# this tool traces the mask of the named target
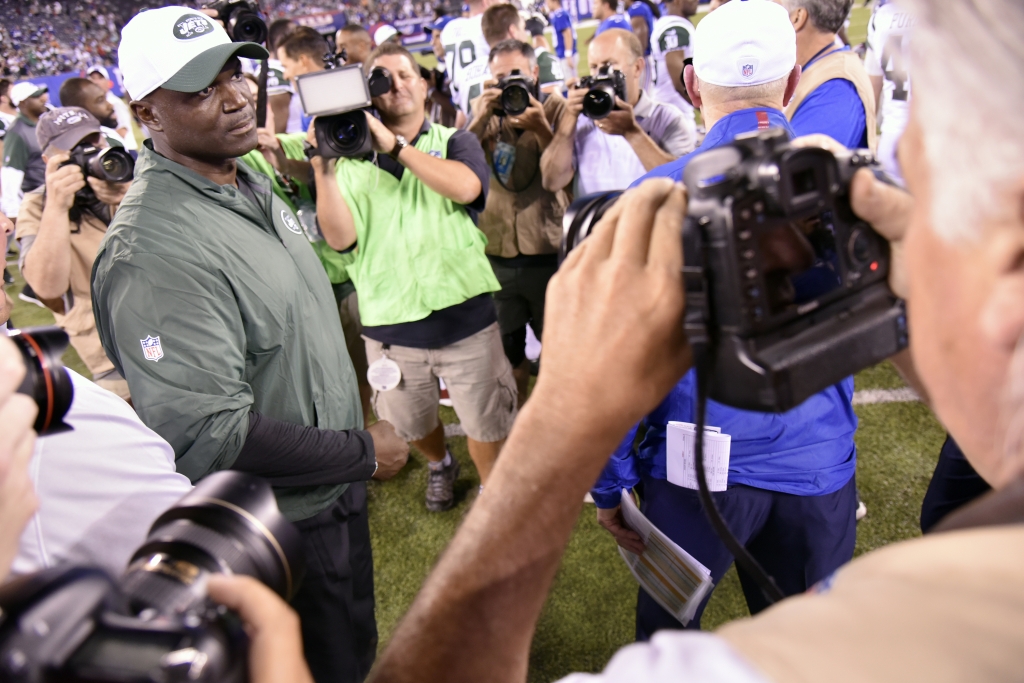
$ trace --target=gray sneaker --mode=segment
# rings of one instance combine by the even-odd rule
[[[459,462],[453,456],[451,464],[438,470],[428,468],[428,479],[426,491],[426,506],[428,510],[438,512],[450,509],[454,504],[454,483],[458,477],[460,470]]]

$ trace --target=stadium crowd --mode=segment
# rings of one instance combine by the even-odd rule
[[[1013,0],[941,3],[875,0],[863,51],[844,37],[854,0],[716,0],[701,13],[698,0],[597,0],[585,25],[556,0],[539,5],[471,0],[458,10],[422,1],[265,0],[266,44],[233,41],[217,11],[146,0],[0,1],[0,224],[24,284],[17,296],[50,311],[90,374],[67,373],[74,392],[64,432],[36,437],[36,403],[20,392],[24,374],[38,371],[0,334],[0,581],[75,563],[119,574],[168,506],[227,469],[265,479],[298,538],[306,576],[284,597],[246,576],[204,576],[210,599],[239,613],[249,636],[250,681],[525,681],[536,622],[585,499],[637,577],[636,640],[598,673],[571,675],[566,681],[1017,681],[1024,665],[1021,382],[1024,329],[1024,141],[1019,128],[1022,8]],[[854,558],[858,521],[868,512],[858,493],[853,378],[844,374],[786,410],[754,410],[707,398],[703,336],[692,324],[696,269],[680,238],[688,203],[739,177],[729,169],[698,177],[693,168],[729,157],[737,140],[766,149],[775,133],[798,148],[879,161],[842,182],[795,173],[791,197],[737,195],[727,232],[752,330],[770,313],[822,328],[834,301],[816,293],[874,277],[898,316],[902,338],[889,359],[950,432],[921,509],[922,538]],[[379,657],[367,482],[392,480],[414,457],[425,460],[424,514],[454,514],[462,471],[438,412],[443,400],[456,411],[473,466],[472,508]],[[792,203],[825,188],[850,206],[783,225],[781,243],[749,237],[767,202]],[[752,618],[700,633],[704,608],[734,561]],[[848,241],[859,272],[836,255],[841,221],[870,223],[889,257],[859,258],[858,226]],[[562,225],[595,208],[572,201],[610,199],[583,245],[565,254]],[[726,445],[703,457],[717,483],[704,491],[692,469],[694,440]],[[412,55],[393,23],[423,16],[429,42]],[[341,11],[349,23],[324,34],[295,20],[306,14]],[[190,585],[203,569],[182,561],[148,568]],[[986,113],[986,126],[963,127],[955,104],[965,100]],[[56,94],[28,79],[72,72]],[[765,373],[752,345],[736,352],[739,364]],[[27,659],[0,658],[0,673],[23,672]],[[779,167],[762,164],[758,182],[781,182]],[[12,302],[0,295],[0,330],[9,327]],[[785,327],[786,344],[808,339],[803,328]],[[13,632],[0,609],[0,650]],[[370,100],[350,105],[363,83]]]

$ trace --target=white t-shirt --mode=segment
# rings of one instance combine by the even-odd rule
[[[865,61],[865,68],[870,76],[883,76],[881,117],[881,132],[899,136],[907,124],[911,94],[910,61],[910,41],[913,19],[911,13],[901,10],[899,4],[891,2],[875,10],[868,28],[868,50]]]
[[[37,439],[30,469],[40,507],[23,532],[11,571],[22,575],[64,563],[87,564],[102,567],[117,577],[143,541],[156,518],[193,488],[186,477],[176,472],[172,446],[143,424],[131,407],[123,400],[69,369],[75,397],[65,420],[74,430]]]
[[[693,58],[692,40],[695,29],[692,23],[683,17],[671,15],[663,15],[654,22],[651,39],[651,46],[654,65],[653,82],[653,91],[655,98],[660,102],[673,105],[692,120],[694,107],[676,91],[667,67],[665,57],[668,52],[682,51],[684,58]]]
[[[576,196],[602,191],[626,189],[633,181],[648,172],[629,143],[623,136],[606,134],[597,128],[593,120],[581,114],[577,122],[574,145],[574,163],[576,170]],[[634,115],[641,128],[648,134],[659,147],[676,158],[694,150],[695,139],[678,109],[655,101],[642,90],[640,98],[634,108]]]
[[[132,117],[130,109],[126,103],[112,92],[108,90],[106,94],[106,100],[113,105],[117,122],[117,128],[123,128],[127,129],[127,133],[123,136],[121,136],[125,149],[131,151],[138,151],[138,145],[134,135],[132,124]]]
[[[488,62],[490,47],[484,38],[481,25],[482,14],[474,17],[453,19],[442,29],[441,40],[445,50],[445,64],[453,94],[453,101],[464,114],[470,116],[469,102],[481,94],[483,82],[489,77]]]

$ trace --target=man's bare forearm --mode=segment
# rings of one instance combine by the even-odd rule
[[[316,203],[318,223],[325,240],[331,248],[340,251],[350,248],[357,240],[354,218],[348,205],[341,193],[336,180],[334,165],[320,158],[313,164],[315,181],[317,188],[317,198]],[[346,163],[343,159],[339,163]]]
[[[629,425],[588,425],[588,430],[573,430],[564,407],[547,400],[541,387],[525,406],[491,476],[486,492],[479,498],[463,526],[397,630],[371,678],[376,682],[471,681],[525,681],[530,644],[538,616],[558,567],[565,546],[582,507],[583,495],[597,477],[604,460],[598,455],[610,453]]]
[[[575,133],[575,121],[570,129],[563,125],[555,132],[551,140],[543,151],[540,164],[543,188],[550,192],[556,192],[563,189],[573,180],[573,168],[572,164]]]
[[[657,167],[670,162],[676,158],[663,150],[642,130],[638,129],[638,131],[624,135],[645,168],[646,171],[650,171]]]
[[[68,290],[70,283],[71,248],[70,239],[70,221],[67,212],[48,208],[44,208],[40,221],[39,230],[30,250],[25,257],[25,278],[35,292],[44,299],[58,299]]]
[[[410,171],[432,190],[452,201],[464,205],[472,203],[479,196],[483,189],[479,178],[467,165],[459,161],[436,158],[410,145],[403,149],[398,156],[398,160]]]

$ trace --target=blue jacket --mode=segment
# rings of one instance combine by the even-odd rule
[[[812,397],[796,408],[781,414],[765,413],[741,410],[708,400],[706,423],[732,436],[728,482],[797,495],[823,495],[841,489],[855,473],[856,453],[853,437],[857,427],[857,418],[852,408],[853,378],[848,378]],[[591,492],[599,508],[611,508],[619,504],[620,489],[634,487],[642,476],[666,479],[665,428],[669,421],[694,422],[696,397],[695,378],[692,369],[673,389],[660,405],[642,421],[647,431],[635,453],[633,447],[638,426],[633,428],[616,450]],[[770,127],[781,127],[794,135],[782,111],[770,109],[749,109],[732,113],[716,122],[697,151],[652,171],[634,183],[653,177],[670,177],[678,181],[690,159],[697,153],[728,143],[738,134]]]
[[[866,148],[868,144],[866,117],[863,104],[854,85],[850,81],[843,79],[833,79],[823,83],[807,96],[793,115],[791,125],[797,136],[813,134],[823,134],[828,135],[848,148]],[[805,71],[811,69],[820,58],[837,50],[831,50],[826,53],[815,57],[804,67]],[[847,46],[838,51],[850,50]]]

